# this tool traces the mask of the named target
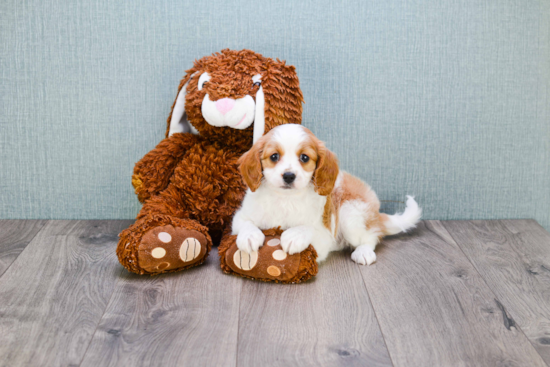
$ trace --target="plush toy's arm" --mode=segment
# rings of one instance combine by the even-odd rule
[[[157,194],[168,186],[171,177],[176,166],[186,152],[199,141],[199,137],[190,133],[176,133],[160,142],[157,146],[143,157],[134,167],[134,173],[132,177],[132,184],[140,202],[143,202],[152,196]]]

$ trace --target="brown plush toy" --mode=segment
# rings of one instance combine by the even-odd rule
[[[179,84],[177,97],[168,120],[166,138],[136,164],[131,182],[143,206],[134,224],[120,234],[117,252],[120,263],[131,272],[142,274],[155,274],[178,271],[203,263],[214,242],[219,242],[225,229],[222,263],[222,270],[250,277],[250,272],[241,268],[227,266],[224,255],[226,250],[236,246],[234,238],[230,234],[231,218],[243,199],[246,187],[238,170],[238,159],[263,134],[278,125],[289,123],[301,123],[303,97],[294,67],[248,50],[235,51],[227,50],[197,60]],[[311,247],[303,253],[305,261],[299,253],[294,260],[293,268],[276,277],[267,271],[254,273],[254,278],[265,280],[298,281],[316,274],[315,250]],[[271,230],[265,232],[274,238],[281,233]],[[262,258],[271,256],[259,254],[258,263],[268,263]]]

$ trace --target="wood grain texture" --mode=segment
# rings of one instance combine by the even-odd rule
[[[133,275],[122,269],[115,256],[117,235],[131,221],[48,221],[44,222],[0,221],[0,259],[12,257],[11,264],[0,278],[0,366],[53,365],[110,366],[186,365],[269,366],[307,365],[318,366],[432,366],[544,366],[548,359],[548,343],[550,339],[550,235],[534,221],[506,221],[423,222],[412,234],[387,238],[377,250],[378,262],[368,267],[355,265],[347,252],[333,254],[312,281],[298,285],[267,284],[225,275],[220,270],[216,251],[212,252],[205,265],[184,272],[153,277]]]
[[[46,220],[0,220],[0,276],[5,272],[12,263],[19,255],[28,244],[42,228],[47,222]]]
[[[411,234],[386,239],[377,250],[378,259],[374,266],[360,268],[366,284],[391,356],[395,366],[545,366],[544,362],[522,332],[516,328],[506,309],[494,295],[439,221],[422,222]]]
[[[13,263],[0,279],[0,366],[19,366],[38,365],[42,366],[75,365],[79,364],[107,305],[117,279],[122,269],[116,260],[115,250],[118,233],[131,222],[125,221],[49,221]]]
[[[240,366],[390,366],[391,362],[378,324],[358,268],[345,253],[335,253],[320,267],[318,276],[307,283],[295,285],[285,285],[244,281],[240,310],[239,340],[237,361]]]
[[[444,225],[470,260],[509,313],[512,321],[522,330],[548,365],[550,365],[550,235],[535,220],[504,220],[500,221],[459,221],[445,222]]]
[[[237,277],[224,275],[220,269],[217,251],[213,250],[203,265],[183,272],[154,276],[141,276],[124,272],[116,287],[114,294],[83,361],[81,366],[235,366],[236,358],[239,304],[243,280]]]

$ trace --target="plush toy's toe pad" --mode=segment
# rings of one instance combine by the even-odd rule
[[[259,279],[285,281],[289,280],[295,276],[298,271],[300,263],[300,254],[289,255],[283,251],[280,242],[279,236],[266,236],[263,246],[256,252],[249,253],[239,250],[235,243],[225,252],[225,259],[228,266],[235,272],[252,278]]]
[[[139,266],[149,272],[156,273],[186,267],[198,262],[206,255],[207,249],[207,241],[204,235],[200,232],[183,228],[175,228],[171,225],[157,227],[150,230],[144,235],[138,248],[138,254]]]

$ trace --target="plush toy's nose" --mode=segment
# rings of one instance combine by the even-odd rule
[[[216,101],[216,108],[224,115],[232,109],[235,103],[234,99],[227,98],[223,98]]]

